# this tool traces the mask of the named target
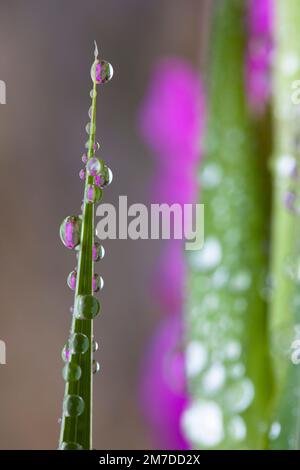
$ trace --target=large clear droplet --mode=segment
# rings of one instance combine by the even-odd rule
[[[104,164],[103,160],[100,160],[94,157],[94,158],[89,159],[87,163],[86,168],[90,176],[96,176],[98,175],[102,172],[104,171]]]
[[[72,382],[78,381],[80,379],[82,371],[81,372],[81,367],[77,364],[73,362],[68,362],[64,367],[62,371],[62,374],[65,381]]]
[[[68,275],[67,282],[68,287],[72,290],[75,290],[76,288],[77,272],[78,271],[74,270]]]
[[[102,60],[100,62],[96,61],[93,64],[91,68],[91,76],[92,80],[98,84],[103,84],[109,82],[113,76],[113,68],[112,66],[109,62]]]
[[[85,334],[81,333],[74,333],[71,337],[69,341],[69,346],[72,353],[77,354],[82,354],[86,353],[89,348],[89,342],[88,338]]]
[[[66,395],[63,401],[63,411],[65,416],[74,417],[79,416],[83,413],[84,409],[84,400],[78,395]]]
[[[100,201],[102,196],[102,192],[100,188],[94,185],[88,185],[87,189],[86,190],[86,201],[91,204],[96,203]]]
[[[103,246],[98,242],[95,242],[93,246],[92,252],[93,260],[94,261],[96,262],[104,258],[105,254],[105,250]]]
[[[76,317],[83,320],[90,320],[96,317],[100,310],[100,305],[98,300],[92,295],[78,295],[76,299]]]
[[[97,341],[93,339],[92,346],[92,351],[95,352],[98,350],[99,346]]]
[[[69,216],[65,218],[60,227],[60,237],[64,245],[69,249],[74,249],[80,244],[81,228],[81,221],[80,217],[76,216]]]
[[[111,183],[113,179],[113,174],[110,168],[106,166],[104,172],[104,182],[102,186],[103,187],[109,186]]]
[[[92,370],[93,374],[94,374],[98,373],[100,369],[100,365],[98,361],[94,360],[93,359],[92,366]]]
[[[98,291],[103,289],[104,285],[104,281],[101,275],[100,277],[96,272],[93,277],[93,290],[94,292],[98,292]]]
[[[59,447],[59,450],[81,450],[83,449],[81,445],[77,443],[73,442],[62,442]]]

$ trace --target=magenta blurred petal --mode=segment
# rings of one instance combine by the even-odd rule
[[[183,354],[181,350],[182,337],[181,326],[181,321],[178,316],[171,316],[160,323],[149,345],[144,358],[140,391],[140,395],[143,414],[150,426],[154,448],[163,449],[187,449],[188,446],[182,434],[180,427],[180,417],[186,405],[187,401],[185,390],[185,384]]]
[[[204,126],[204,95],[199,77],[188,63],[178,58],[167,58],[160,60],[155,66],[150,81],[149,87],[145,97],[140,116],[140,126],[143,137],[149,146],[160,159],[161,164],[163,159],[172,166],[182,160],[184,154],[187,161],[195,161],[199,154],[198,142]]]
[[[250,107],[257,115],[263,112],[269,100],[271,92],[271,81],[270,74],[273,46],[272,30],[273,24],[273,0],[248,0],[247,24],[248,28],[248,36],[246,57],[245,62],[246,90]]]

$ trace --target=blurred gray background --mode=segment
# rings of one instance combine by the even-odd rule
[[[153,164],[150,152],[144,146],[137,131],[137,114],[152,66],[158,58],[168,55],[181,56],[200,66],[206,28],[205,13],[211,1],[187,0],[26,0],[2,0],[0,6],[0,78],[7,84],[7,105],[0,105],[0,180],[2,229],[0,233],[0,338],[7,344],[7,365],[0,367],[0,449],[56,449],[64,385],[61,376],[61,349],[67,337],[71,318],[69,310],[74,296],[66,285],[66,277],[75,265],[74,255],[63,247],[59,239],[59,226],[63,218],[79,210],[83,187],[78,177],[86,135],[87,112],[90,105],[89,92],[91,88],[90,67],[93,56],[93,40],[97,39],[101,56],[113,63],[115,74],[112,82],[102,88],[98,98],[97,138],[102,144],[102,156],[112,168],[114,175],[113,185],[105,192],[104,202],[116,202],[119,194],[128,195],[128,202],[147,202]],[[105,241],[106,257],[98,268],[105,281],[105,287],[101,295],[103,312],[95,322],[95,335],[100,345],[97,357],[103,369],[94,380],[94,448],[151,449],[149,434],[138,407],[137,388],[140,361],[144,346],[160,314],[149,290],[150,276],[163,245],[157,241]]]

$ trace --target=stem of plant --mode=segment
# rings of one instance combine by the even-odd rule
[[[93,81],[92,102],[90,115],[88,148],[84,195],[82,211],[82,218],[80,230],[80,245],[78,242],[78,261],[76,273],[76,286],[72,321],[69,340],[65,348],[65,360],[66,364],[63,370],[63,375],[66,381],[59,445],[59,449],[68,450],[81,449],[88,450],[92,449],[92,405],[93,373],[93,319],[99,311],[100,307],[98,300],[93,296],[94,266],[93,248],[95,247],[94,234],[94,203],[100,201],[102,194],[102,188],[110,183],[111,173],[105,165],[95,158],[96,103],[97,91],[97,84],[107,82],[112,76],[112,67],[105,61],[98,62],[98,51],[95,44],[95,59],[91,73]],[[95,176],[99,174],[89,168],[89,163],[93,162],[103,170],[103,185],[95,185]],[[64,238],[70,235],[70,230],[74,228],[69,225],[67,230],[63,229],[62,241],[66,244]],[[91,200],[90,191],[98,196]],[[67,247],[74,249],[73,245]]]

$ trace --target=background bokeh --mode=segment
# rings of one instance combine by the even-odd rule
[[[89,72],[93,54],[93,39],[97,40],[102,56],[113,64],[115,72],[113,81],[102,89],[98,101],[97,137],[102,144],[102,155],[114,172],[114,183],[105,193],[105,202],[116,202],[120,194],[127,194],[129,202],[148,202],[154,160],[143,144],[138,132],[137,119],[140,103],[144,95],[153,64],[161,57],[173,55],[183,57],[201,69],[210,0],[109,0],[42,0],[12,0],[0,3],[0,78],[7,84],[7,104],[0,106],[0,180],[2,229],[0,233],[0,338],[7,344],[7,366],[0,366],[0,449],[53,449],[57,446],[63,389],[60,353],[69,329],[72,294],[66,286],[66,276],[74,267],[74,255],[64,248],[59,240],[58,229],[63,218],[79,210],[83,187],[78,177],[86,136],[85,131],[91,84]],[[149,288],[151,275],[165,243],[157,241],[116,241],[105,241],[106,256],[100,266],[106,285],[101,295],[103,313],[95,323],[95,335],[100,345],[97,356],[103,371],[94,378],[94,448],[140,449],[152,447],[149,435],[138,406],[137,385],[144,347],[159,317],[157,306]]]

